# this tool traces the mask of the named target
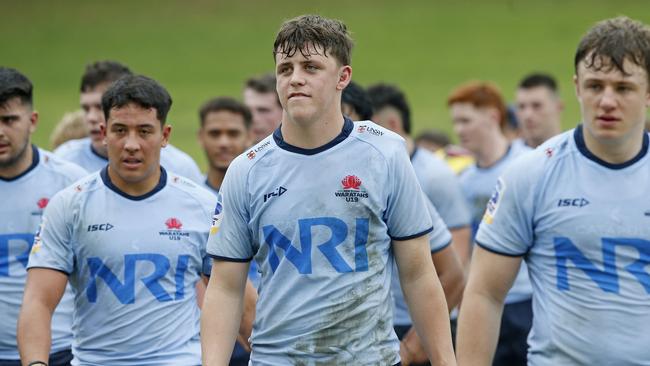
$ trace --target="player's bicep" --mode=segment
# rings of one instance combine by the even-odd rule
[[[489,298],[495,302],[502,303],[506,295],[512,286],[521,265],[522,256],[509,256],[495,253],[477,245],[474,250],[472,258],[467,286],[466,293],[475,293]]]
[[[431,271],[435,271],[431,257],[428,235],[423,235],[406,240],[393,240],[392,245],[393,251],[399,274],[401,285],[416,280],[424,273]]]
[[[246,286],[248,270],[250,262],[242,262],[222,260],[215,259],[212,263],[211,273],[208,288],[208,293],[213,289],[217,289],[232,294],[243,294]]]
[[[54,311],[64,293],[68,279],[67,275],[60,271],[47,268],[30,268],[27,273],[27,278],[25,286],[23,304],[40,304],[44,305],[52,312]]]

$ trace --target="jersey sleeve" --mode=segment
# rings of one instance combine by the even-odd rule
[[[249,196],[247,192],[247,163],[238,158],[229,167],[218,195],[207,245],[207,253],[213,258],[229,261],[244,262],[250,261],[254,255],[252,234],[248,225],[250,214]]]
[[[437,252],[445,248],[451,244],[452,237],[444,222],[433,205],[429,200],[425,198],[425,202],[430,215],[433,226],[433,230],[429,234],[429,241],[431,253]]]
[[[395,150],[388,159],[388,170],[389,174],[388,181],[388,185],[389,193],[385,218],[388,228],[388,233],[393,240],[406,240],[418,237],[429,233],[432,229],[432,223],[425,201],[424,195],[419,184],[405,148],[395,147]]]
[[[34,268],[47,268],[57,270],[68,274],[72,273],[74,266],[74,255],[72,247],[73,235],[72,211],[68,202],[69,196],[63,191],[58,193],[51,199],[44,212],[38,232],[35,237],[31,252],[29,258],[27,269]]]
[[[488,203],[476,237],[477,244],[486,249],[495,253],[510,256],[521,256],[527,253],[533,241],[534,185],[539,179],[539,169],[540,163],[535,159],[535,155],[528,154],[512,163],[499,179]]]

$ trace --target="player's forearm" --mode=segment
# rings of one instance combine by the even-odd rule
[[[491,365],[497,343],[500,326],[500,321],[503,308],[503,304],[490,297],[469,290],[465,292],[458,323],[457,348],[458,364],[475,366],[484,365]]]
[[[25,299],[22,306],[18,322],[17,337],[18,345],[22,364],[27,365],[32,362],[37,361],[47,362],[49,357],[51,342],[51,322],[52,314],[48,307],[36,301],[27,301],[30,299]]]
[[[243,299],[243,294],[227,290],[226,288],[219,286],[218,281],[210,281],[206,291],[201,316],[201,338],[202,358],[204,366],[223,366],[228,365],[240,325],[240,320],[242,319]]]
[[[443,291],[437,277],[432,271],[412,279],[407,278],[402,280],[402,287],[412,318],[415,327],[424,348],[433,364],[438,365],[455,365],[455,359],[452,346],[448,310]]]
[[[444,270],[440,270],[443,268],[436,264],[436,267],[438,271],[439,280],[442,287],[447,304],[448,311],[451,312],[460,302],[465,285],[465,273],[462,269],[460,262],[455,262],[456,266],[449,266]]]
[[[257,292],[250,280],[247,280],[244,296],[243,305],[243,313],[239,331],[239,339],[241,339],[245,348],[250,352],[250,346],[247,340],[250,338],[255,317],[257,297]]]

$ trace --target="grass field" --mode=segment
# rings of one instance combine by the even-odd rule
[[[422,1],[318,0],[300,3],[286,0],[242,0],[235,2],[198,0],[182,1],[14,1],[2,0],[3,20],[0,24],[0,64],[17,68],[29,76],[35,84],[35,104],[41,115],[41,123],[33,140],[46,148],[50,131],[63,113],[77,108],[79,80],[85,64],[97,59],[115,59],[126,63],[135,71],[155,78],[168,88],[175,101],[169,119],[174,128],[172,142],[196,158],[201,166],[206,166],[202,154],[195,142],[198,106],[209,97],[220,95],[240,96],[242,83],[248,76],[273,70],[271,48],[277,28],[283,20],[304,13],[317,13],[344,20],[353,34],[356,44],[352,61],[354,79],[364,85],[380,81],[396,83],[406,91],[413,109],[415,130],[431,127],[451,130],[445,103],[446,96],[454,86],[470,79],[492,80],[500,85],[507,99],[511,100],[517,82],[522,75],[533,70],[549,71],[559,79],[566,106],[563,123],[565,128],[571,128],[580,117],[572,89],[573,53],[581,35],[597,20],[622,14],[650,23],[650,7],[647,1],[525,0],[497,1]]]

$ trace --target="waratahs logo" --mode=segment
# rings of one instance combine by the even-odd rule
[[[342,185],[344,190],[351,189],[355,190],[359,190],[359,186],[360,187],[362,182],[361,181],[357,176],[353,175],[349,175],[345,177],[344,177],[342,181],[341,182]]]
[[[189,237],[189,233],[185,231],[181,231],[183,224],[178,218],[173,217],[166,220],[165,223],[167,230],[161,231],[160,230],[159,235],[163,236],[167,236],[170,240],[174,240],[176,241],[181,240],[182,237]]]
[[[358,202],[362,198],[368,198],[368,194],[365,190],[361,189],[362,181],[360,178],[355,175],[346,175],[341,181],[342,189],[335,192],[335,196],[345,198],[346,202]]]
[[[38,200],[37,205],[40,209],[44,209],[47,205],[49,203],[49,199],[47,198],[42,198]]]

